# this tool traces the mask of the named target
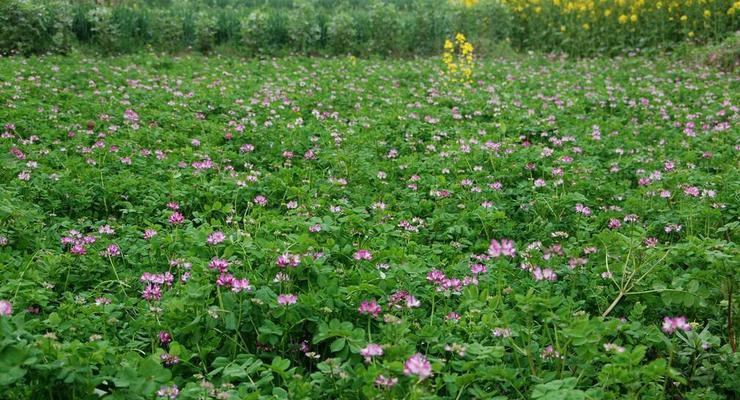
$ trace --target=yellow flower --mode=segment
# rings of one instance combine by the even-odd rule
[[[682,15],[680,18],[680,19],[682,22],[686,22],[688,19],[689,18],[685,15]]]
[[[692,31],[688,32],[688,36],[689,38],[693,38],[695,34],[693,33],[695,32]]]
[[[609,17],[610,16],[612,12],[611,9],[606,9],[604,12],[604,16],[607,17]]]
[[[566,30],[566,29],[565,25],[561,25],[560,27],[560,31],[563,32],[567,31]]]
[[[464,35],[460,33],[457,33],[455,37],[456,41],[460,43],[465,42],[466,39]]]
[[[590,25],[588,23],[584,23],[582,26],[582,27],[584,30],[588,30],[590,29]]]
[[[454,47],[453,42],[448,39],[446,39],[444,45],[444,49],[449,50],[453,49]]]
[[[620,24],[624,24],[628,21],[628,17],[625,15],[623,14],[618,17],[618,21]]]
[[[633,23],[637,22],[638,18],[636,14],[632,14],[630,17],[630,21]]]
[[[705,10],[703,14],[705,18],[710,18],[712,14],[710,10]]]

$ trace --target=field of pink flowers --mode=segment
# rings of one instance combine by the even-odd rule
[[[54,57],[0,58],[0,397],[11,399],[519,399],[725,399],[738,397],[740,357],[736,354],[740,175],[738,121],[739,75],[696,64],[641,57],[568,61],[532,57],[477,61],[470,84],[446,83],[440,59],[380,60],[297,58],[246,60],[230,57],[142,55],[110,58]]]

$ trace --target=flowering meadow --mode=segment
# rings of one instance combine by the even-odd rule
[[[0,58],[0,398],[15,399],[724,399],[738,397],[740,359],[736,350],[738,304],[739,76],[698,62],[636,57],[576,61],[529,56],[473,59],[473,48],[462,35],[451,39],[442,59],[366,60],[352,57],[251,59],[228,56],[167,56],[150,53],[109,58],[59,56]]]

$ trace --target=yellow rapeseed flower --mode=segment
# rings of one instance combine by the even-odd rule
[[[628,21],[628,17],[625,15],[623,14],[618,17],[618,21],[620,24],[624,24]]]
[[[630,17],[630,21],[633,23],[636,23],[638,19],[637,15],[636,14],[632,14]]]
[[[685,22],[689,19],[688,18],[686,15],[682,15],[680,18],[680,21]]]
[[[688,32],[688,36],[689,38],[693,38],[695,34],[693,33],[695,32],[692,31]]]
[[[584,30],[588,30],[590,29],[590,25],[588,23],[584,23],[582,26],[582,27]]]
[[[703,14],[705,18],[710,18],[712,14],[710,10],[705,10]]]
[[[606,9],[604,12],[604,16],[607,17],[609,17],[610,16],[612,12],[611,9]]]

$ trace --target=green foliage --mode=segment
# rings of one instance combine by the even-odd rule
[[[440,58],[382,59],[347,57],[346,52],[391,53],[414,47],[413,34],[422,38],[465,18],[460,14],[403,14],[422,2],[356,4],[328,17],[320,11],[329,1],[274,4],[286,13],[277,18],[262,2],[245,15],[174,3],[169,11],[87,5],[67,14],[86,43],[111,46],[119,51],[142,40],[152,42],[152,50],[125,56],[52,55],[0,58],[0,98],[4,104],[0,142],[0,397],[14,399],[59,398],[153,399],[177,386],[180,399],[224,398],[243,399],[470,399],[726,399],[740,392],[740,358],[736,349],[739,269],[737,78],[699,56],[689,59],[635,57],[577,60],[530,57],[476,59],[470,83],[446,85]],[[304,50],[334,47],[342,57],[255,57],[158,54],[158,42],[168,36],[211,53],[236,36],[250,54],[270,55],[284,40]],[[384,19],[399,13],[402,23],[386,28],[408,41],[401,45],[380,35]],[[416,373],[405,363],[415,354],[422,354],[432,375]],[[496,254],[504,239],[511,239],[517,254]],[[295,22],[317,33],[306,36],[291,28]],[[214,243],[214,232],[223,232],[223,242]]]

